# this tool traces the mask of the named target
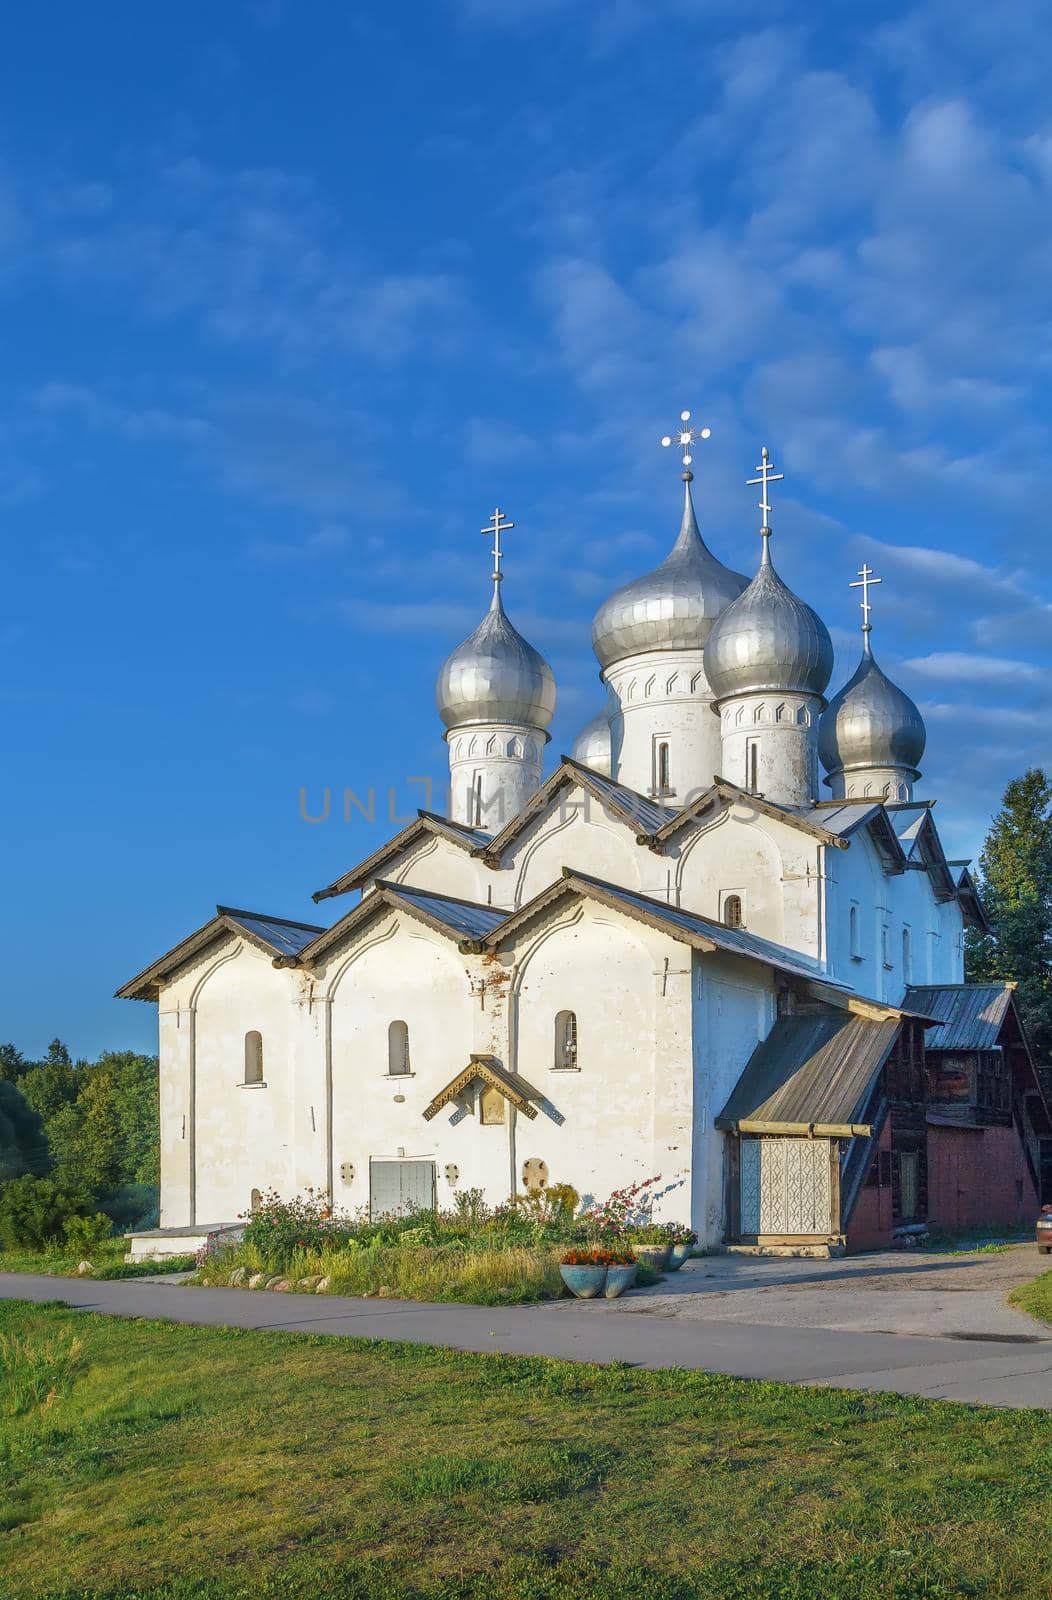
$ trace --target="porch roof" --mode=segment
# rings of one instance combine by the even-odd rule
[[[544,1096],[520,1075],[506,1071],[493,1056],[473,1053],[467,1066],[444,1086],[423,1111],[424,1119],[430,1121],[474,1082],[479,1080],[498,1092],[519,1111],[529,1119],[534,1119]]]
[[[862,1121],[875,1079],[890,1053],[902,1022],[898,1016],[878,1021],[847,1013],[819,1012],[778,1019],[767,1038],[757,1046],[715,1124],[718,1128],[743,1133],[812,1134],[825,1137],[870,1136],[871,1126]]]

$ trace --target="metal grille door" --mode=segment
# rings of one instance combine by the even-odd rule
[[[830,1141],[818,1139],[769,1138],[741,1140],[741,1231],[743,1235],[828,1235],[832,1230],[830,1172]]]
[[[372,1161],[370,1165],[370,1217],[374,1220],[385,1217],[400,1215],[412,1210],[433,1210],[435,1205],[435,1164],[431,1161],[398,1161]]]

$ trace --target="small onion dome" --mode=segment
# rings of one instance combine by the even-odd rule
[[[722,565],[701,539],[687,479],[681,528],[672,550],[654,570],[620,588],[601,605],[593,621],[592,636],[593,649],[603,670],[626,658],[656,650],[702,649],[716,618],[746,588],[747,578]]]
[[[605,777],[610,777],[612,772],[612,735],[608,709],[604,709],[589,721],[579,733],[573,743],[571,753],[574,760]]]
[[[822,696],[833,668],[833,651],[829,633],[818,615],[785,585],[770,562],[769,539],[765,536],[762,560],[757,574],[739,598],[729,605],[712,628],[705,649],[705,672],[717,702],[736,695],[765,692],[794,692]]]
[[[926,729],[920,713],[913,701],[885,675],[873,656],[867,634],[860,663],[853,676],[832,699],[821,718],[819,728],[819,756],[827,773],[870,768],[903,768],[916,772],[926,745]]]
[[[541,732],[546,730],[555,712],[556,690],[553,672],[542,656],[519,634],[506,615],[500,597],[499,588],[496,584],[490,608],[474,632],[448,658],[439,673],[436,688],[438,710],[447,730],[478,723],[504,723],[527,726]]]

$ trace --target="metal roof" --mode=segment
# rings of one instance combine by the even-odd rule
[[[670,820],[671,808],[657,800],[653,800],[589,768],[582,771],[581,765],[573,760],[568,762],[582,777],[586,772],[589,786],[617,809],[631,817],[639,826],[641,832],[652,834]]]
[[[778,1019],[767,1038],[758,1045],[716,1122],[718,1127],[751,1131],[804,1130],[823,1131],[842,1130],[842,1136],[864,1131],[862,1122],[875,1080],[891,1050],[901,1024],[897,1018],[874,1022],[854,1015],[835,1013],[811,1013]]]
[[[385,863],[426,835],[438,835],[466,850],[482,850],[492,836],[483,830],[458,823],[426,810],[420,810],[416,818],[389,840],[326,887],[314,893],[312,897],[315,902],[340,895],[360,887]]]
[[[940,1026],[929,1029],[926,1035],[926,1049],[931,1050],[988,1050],[995,1046],[1012,1000],[1014,986],[1008,983],[936,986],[912,986],[907,989],[903,1005],[937,1018]]]
[[[377,886],[386,892],[388,900],[400,902],[443,925],[462,939],[474,941],[483,938],[511,914],[507,909],[462,900],[413,887],[381,880]]]
[[[846,801],[834,808],[828,804],[815,806],[803,814],[823,828],[841,838],[849,836],[880,812],[882,808],[879,804],[870,800],[857,801]]]
[[[295,923],[258,914],[226,908],[216,908],[225,916],[258,940],[267,945],[278,954],[295,955],[315,939],[322,930],[319,926]]]

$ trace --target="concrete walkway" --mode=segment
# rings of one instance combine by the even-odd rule
[[[1052,1405],[1052,1342],[1034,1322],[1024,1344],[979,1337],[965,1340],[664,1315],[641,1315],[643,1296],[631,1311],[614,1302],[566,1302],[502,1309],[176,1286],[145,1279],[98,1282],[21,1274],[0,1274],[0,1298],[62,1303],[82,1310],[187,1323],[409,1341],[459,1349],[599,1362],[622,1361],[649,1368],[684,1367],[743,1377],[896,1392],[1002,1406],[1046,1408]]]

